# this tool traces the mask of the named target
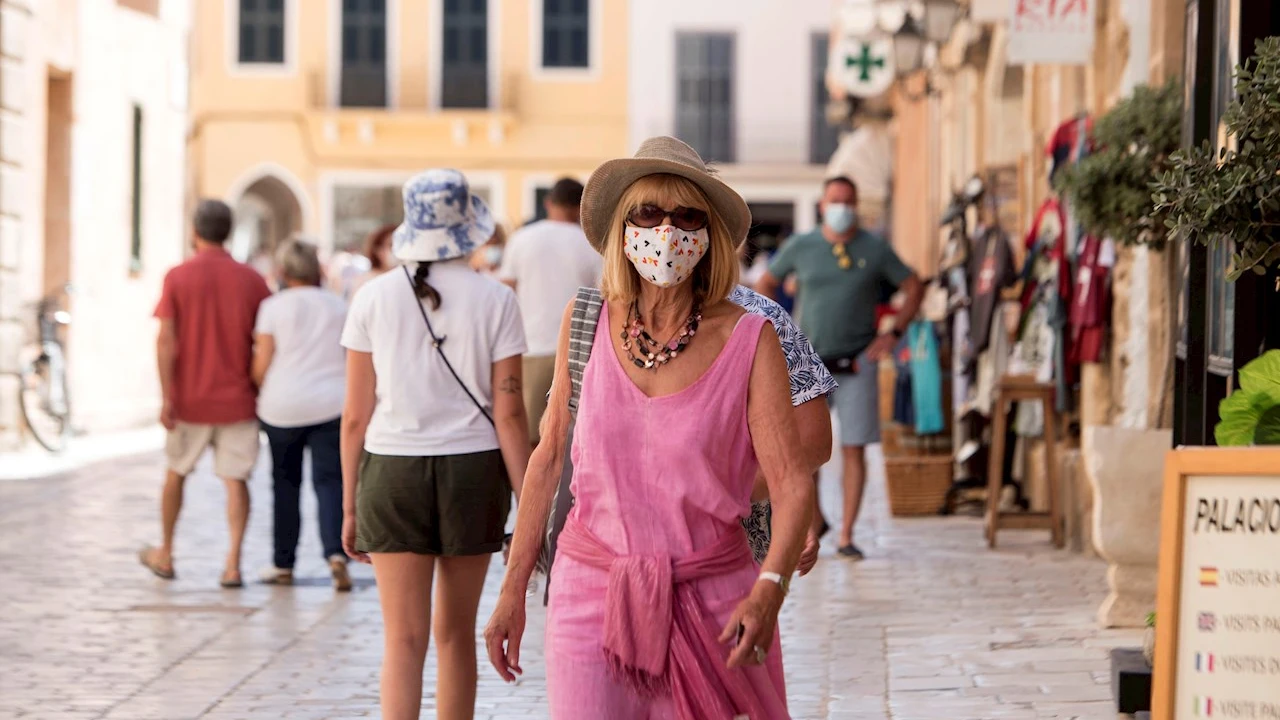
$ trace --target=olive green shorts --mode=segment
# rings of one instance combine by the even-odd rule
[[[501,550],[512,493],[505,466],[498,450],[467,454],[427,457],[386,456],[364,453],[361,463],[357,499],[357,550],[369,553],[411,553],[442,556],[464,556],[494,553]]]

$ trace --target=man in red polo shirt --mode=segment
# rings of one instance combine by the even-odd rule
[[[202,200],[194,213],[194,256],[167,273],[155,315],[161,322],[156,351],[163,399],[160,421],[168,431],[166,446],[168,469],[162,500],[163,543],[160,548],[147,547],[140,554],[140,561],[160,578],[171,579],[175,576],[172,556],[174,532],[183,501],[184,482],[207,447],[214,450],[214,473],[223,480],[227,491],[230,547],[221,581],[223,587],[241,587],[240,556],[251,504],[246,482],[257,460],[259,444],[255,386],[250,374],[254,325],[260,303],[271,294],[260,274],[232,258],[223,246],[232,230],[232,212],[226,204],[216,200]]]

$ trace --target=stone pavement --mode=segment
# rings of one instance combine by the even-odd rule
[[[260,720],[376,717],[381,635],[377,596],[368,567],[358,567],[356,592],[336,596],[328,586],[308,503],[299,567],[300,584],[290,589],[253,585],[242,591],[221,591],[216,584],[225,540],[222,488],[205,467],[188,481],[187,502],[180,530],[175,583],[154,580],[133,559],[137,547],[156,539],[161,458],[149,454],[105,463],[55,478],[0,483],[0,718],[139,720],[192,718]],[[1115,718],[1106,672],[1108,647],[1139,644],[1134,632],[1099,632],[1092,620],[1105,583],[1101,563],[1050,549],[1043,533],[1002,533],[1000,550],[987,552],[974,518],[888,519],[878,476],[859,538],[870,559],[856,565],[831,556],[829,547],[812,575],[796,582],[782,620],[792,713],[798,720]],[[528,675],[511,688],[482,666],[478,719],[546,718],[540,657],[541,607],[533,607],[523,658]],[[256,502],[244,572],[252,577],[269,559],[269,483],[263,463],[251,483]],[[502,568],[495,562],[481,612],[487,619]],[[434,658],[429,663],[424,717],[433,717]],[[827,508],[837,508],[833,477],[823,481]]]

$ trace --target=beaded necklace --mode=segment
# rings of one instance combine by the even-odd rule
[[[626,325],[620,334],[623,349],[626,350],[634,365],[639,368],[656,370],[676,357],[685,347],[696,333],[702,317],[701,306],[696,300],[683,328],[671,336],[666,343],[659,343],[647,332],[636,300],[630,308]]]

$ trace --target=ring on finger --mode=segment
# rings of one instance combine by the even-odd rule
[[[758,646],[754,646],[755,659],[758,664],[763,665],[765,662],[767,653],[765,649]]]

